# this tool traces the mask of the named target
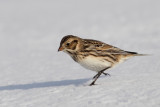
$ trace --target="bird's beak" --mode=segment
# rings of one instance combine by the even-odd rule
[[[59,51],[63,51],[64,49],[64,48],[60,46],[58,50]]]

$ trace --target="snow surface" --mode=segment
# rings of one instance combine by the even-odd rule
[[[78,0],[26,0],[24,1],[20,0],[1,0],[0,3],[0,107],[160,107],[160,11],[160,0]],[[97,81],[97,85],[91,87],[87,85],[92,81],[92,78],[96,73],[85,69],[76,63],[66,54],[62,52],[57,52],[61,38],[67,34],[71,34],[86,38],[96,39],[113,45],[125,50],[147,54],[151,54],[150,56],[136,57],[132,58],[107,72],[111,74],[111,78],[103,76]]]

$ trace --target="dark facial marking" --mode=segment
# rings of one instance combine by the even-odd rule
[[[73,50],[75,50],[78,42],[78,40],[75,40],[70,43],[70,48]]]
[[[73,53],[69,51],[67,51],[75,62],[79,61],[78,60],[77,55],[76,53]]]
[[[70,38],[75,36],[71,35],[68,35],[64,37],[63,37],[60,43],[60,45],[61,45]]]

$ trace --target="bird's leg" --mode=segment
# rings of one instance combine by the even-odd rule
[[[98,73],[92,78],[94,79],[100,74]]]
[[[98,75],[95,75],[95,79],[94,80],[90,85],[90,86],[95,85],[96,80],[99,78],[102,73],[102,71],[101,71],[96,74]]]
[[[107,75],[110,76],[112,76],[108,73],[104,73],[103,71],[103,74],[107,76]]]
[[[104,69],[99,72],[93,77],[94,81],[90,84],[90,86],[95,85],[96,80],[99,78],[102,73],[105,75],[109,75],[110,77],[110,74],[106,73],[104,73],[105,70],[111,68],[109,67],[108,67]]]
[[[104,71],[102,72],[105,76],[109,75],[107,76],[112,76],[108,73],[104,73]],[[98,72],[93,78],[94,79],[98,76]]]

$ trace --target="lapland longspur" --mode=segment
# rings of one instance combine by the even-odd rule
[[[140,56],[144,54],[139,54],[135,52],[131,52],[122,50],[118,48],[107,44],[100,41],[89,39],[83,39],[79,37],[71,35],[66,35],[68,36],[63,37],[60,43],[60,47],[59,47],[58,51],[63,51],[71,56],[73,60],[81,65],[85,68],[94,71],[98,72],[97,73],[93,78],[94,79],[90,86],[95,84],[96,80],[100,77],[101,74],[109,75],[110,74],[103,72],[106,70],[113,67],[114,66],[127,59],[134,56]]]

